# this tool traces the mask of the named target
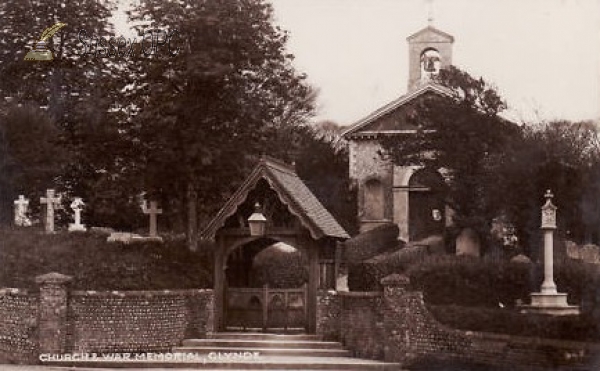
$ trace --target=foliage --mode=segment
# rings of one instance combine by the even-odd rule
[[[5,228],[0,231],[0,258],[4,263],[4,268],[0,273],[0,287],[35,288],[35,276],[54,271],[74,277],[71,287],[75,289],[96,290],[141,290],[164,289],[205,288],[212,287],[212,260],[210,256],[190,252],[182,240],[168,241],[164,244],[149,243],[125,245],[117,243],[106,243],[106,236],[100,236],[89,233],[81,234],[61,234],[47,235],[38,230],[29,229],[11,229]]]
[[[397,249],[399,242],[397,239],[399,231],[397,224],[391,223],[379,226],[371,230],[362,233],[344,242],[344,258],[347,263],[357,263],[373,257],[383,252]]]
[[[476,79],[454,67],[441,70],[436,82],[445,88],[446,95],[428,95],[417,106],[412,119],[419,128],[416,134],[408,136],[391,136],[382,140],[382,144],[395,163],[402,165],[416,165],[436,169],[443,169],[448,185],[448,202],[455,212],[455,223],[459,229],[466,226],[477,229],[480,233],[486,229],[487,222],[497,214],[492,201],[497,195],[497,180],[494,176],[493,168],[495,164],[504,154],[503,150],[508,142],[519,135],[519,127],[503,119],[499,115],[506,106],[495,89],[482,79]]]
[[[94,59],[82,58],[83,46],[77,37],[78,31],[84,29],[89,32],[104,33],[110,30],[109,18],[116,2],[108,0],[78,0],[77,4],[64,0],[53,1],[35,0],[24,2],[17,0],[5,0],[0,5],[0,11],[3,21],[0,27],[0,77],[0,97],[11,97],[20,103],[32,102],[48,108],[50,113],[62,122],[69,113],[65,108],[72,107],[72,103],[91,95],[96,88],[93,82],[101,75],[108,72],[110,68],[98,69]],[[54,59],[51,63],[32,63],[23,61],[25,55],[40,37],[43,30],[57,22],[61,22],[67,25],[50,39],[48,48],[53,51]]]
[[[300,250],[289,251],[280,249],[276,244],[263,250],[255,256],[252,266],[251,278],[252,276],[251,287],[261,287],[267,284],[271,287],[276,288],[283,288],[300,287],[308,281],[307,260]]]
[[[56,148],[68,151],[69,156],[62,158],[61,166],[50,181],[45,182],[43,188],[56,188],[71,195],[83,197],[89,210],[94,210],[96,193],[121,175],[127,148],[119,136],[119,127],[125,116],[119,106],[121,88],[128,83],[122,78],[128,75],[122,60],[91,52],[79,39],[79,31],[85,31],[88,36],[109,37],[113,32],[109,19],[117,4],[114,0],[43,1],[39,0],[26,1],[8,0],[0,3],[0,11],[3,21],[0,27],[0,77],[0,102],[9,97],[13,104],[41,108],[48,119],[54,122],[57,130],[51,142]],[[67,25],[49,39],[48,48],[53,52],[54,60],[47,63],[22,61],[25,55],[39,38],[42,30],[60,21]],[[43,141],[32,140],[27,143],[26,152],[37,152]],[[130,182],[120,182],[123,195],[131,191]],[[94,212],[89,215],[89,222],[96,223]]]
[[[590,316],[554,316],[530,314],[524,314],[512,309],[469,307],[453,305],[435,305],[428,308],[438,321],[451,327],[465,330],[500,333],[521,336],[548,338],[579,341],[600,341],[600,336],[596,324]]]
[[[0,188],[2,192],[2,210],[12,210],[12,202],[18,194],[31,195],[41,195],[53,182],[61,172],[61,164],[65,159],[67,153],[63,148],[57,145],[59,138],[59,131],[55,123],[46,112],[30,105],[19,106],[10,104],[5,111],[0,114]],[[4,223],[11,217],[2,217]],[[34,198],[30,206],[37,205]]]
[[[356,194],[350,188],[351,183],[349,178],[348,167],[349,156],[347,144],[341,137],[336,125],[331,122],[318,123],[313,126],[298,126],[294,131],[298,133],[298,141],[282,141],[278,143],[282,147],[280,151],[274,149],[273,154],[278,157],[294,163],[299,176],[324,206],[336,219],[345,230],[351,235],[357,233]]]
[[[381,280],[387,276],[394,273],[403,273],[413,265],[423,261],[427,256],[438,254],[443,254],[445,250],[442,239],[429,238],[415,243],[410,243],[405,247],[399,249],[381,253],[369,259],[349,265],[348,285],[351,291],[378,291],[382,290]]]
[[[517,235],[523,246],[536,245],[535,232],[539,227],[539,211],[546,189],[553,189],[559,209],[559,218],[561,232],[580,241],[584,236],[583,226],[600,219],[600,209],[594,200],[599,181],[600,154],[596,129],[590,122],[576,123],[560,121],[535,125],[517,125],[502,118],[501,114],[506,106],[494,87],[482,79],[477,79],[454,67],[441,70],[435,82],[445,89],[446,93],[426,96],[418,105],[411,118],[419,130],[413,135],[391,136],[381,140],[385,150],[396,164],[422,166],[440,170],[445,177],[448,186],[447,202],[454,211],[455,230],[450,233],[457,235],[464,227],[474,228],[484,245],[490,244],[490,224],[495,217],[503,216],[515,224]],[[584,206],[591,200],[590,207]]]
[[[597,170],[600,165],[600,149],[596,129],[588,123],[574,123],[563,121],[557,121],[523,128],[521,137],[516,139],[507,149],[503,161],[498,161],[496,170],[503,185],[502,197],[497,200],[498,206],[516,224],[518,237],[527,246],[532,248],[538,245],[537,232],[539,227],[540,207],[544,201],[542,197],[547,189],[551,189],[555,197],[552,202],[559,207],[557,212],[559,233],[570,239],[581,241],[585,238],[585,226],[590,225],[600,217],[600,209],[594,209],[595,201],[594,191],[598,186],[599,182]],[[516,188],[519,192],[511,192]]]
[[[506,307],[513,307],[519,300],[524,303],[529,302],[529,293],[539,291],[543,276],[543,268],[539,265],[518,263],[485,261],[477,258],[464,256],[433,256],[424,259],[421,263],[413,266],[408,270],[408,274],[414,287],[423,292],[425,301],[432,305],[448,305],[498,307],[500,303]],[[569,301],[575,304],[580,303],[599,274],[597,268],[582,262],[566,259],[555,264],[555,281],[560,292],[565,292],[569,294]]]
[[[137,150],[132,159],[135,164],[134,172],[149,192],[178,201],[179,209],[188,219],[188,235],[195,235],[196,214],[212,215],[221,204],[224,197],[232,193],[249,169],[249,156],[266,152],[278,137],[278,128],[297,125],[311,114],[314,96],[304,81],[304,77],[296,73],[291,65],[291,56],[285,50],[287,35],[271,23],[272,7],[262,1],[182,1],[174,3],[161,0],[144,0],[130,13],[132,21],[144,21],[138,28],[142,31],[151,28],[176,31],[180,51],[175,55],[165,52],[156,53],[148,57],[140,56],[129,63],[132,87],[125,96],[127,106],[133,107],[135,115],[126,133]]]

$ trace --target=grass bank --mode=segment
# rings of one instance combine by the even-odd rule
[[[142,290],[207,288],[212,287],[212,263],[209,252],[204,251],[195,253],[188,250],[183,240],[168,240],[163,243],[143,243],[127,244],[106,242],[106,235],[87,233],[59,233],[48,235],[35,228],[0,228],[0,261],[2,265],[0,272],[0,287],[36,288],[35,279],[37,275],[54,272],[73,276],[71,288],[86,290]]]

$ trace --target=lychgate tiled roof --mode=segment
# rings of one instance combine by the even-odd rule
[[[202,233],[202,237],[208,239],[214,239],[216,233],[224,224],[227,218],[235,213],[237,209],[246,199],[249,193],[261,179],[265,179],[277,194],[282,202],[287,205],[289,211],[298,218],[303,226],[307,228],[314,239],[325,237],[330,237],[342,239],[348,239],[349,235],[309,189],[296,173],[294,169],[286,164],[271,158],[263,157],[250,175],[212,220]]]

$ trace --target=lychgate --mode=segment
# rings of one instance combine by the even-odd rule
[[[293,167],[274,159],[262,158],[251,174],[217,214],[202,233],[202,238],[215,241],[214,268],[215,315],[216,330],[221,331],[232,329],[257,329],[265,331],[282,331],[299,328],[313,334],[316,329],[317,290],[322,289],[335,289],[340,252],[339,242],[350,237],[297,175]],[[265,249],[284,244],[299,250],[307,274],[304,282],[296,280],[287,284],[283,278],[275,288],[263,283],[259,284],[253,275],[253,268],[258,254]]]

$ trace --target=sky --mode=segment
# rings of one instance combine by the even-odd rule
[[[319,91],[315,121],[330,120],[342,125],[352,124],[373,111],[406,93],[408,74],[408,49],[406,37],[427,26],[430,14],[435,27],[454,36],[453,64],[475,76],[483,78],[496,86],[509,105],[508,117],[518,121],[546,121],[560,119],[575,121],[600,118],[600,0],[431,0],[392,0],[270,0],[274,7],[275,23],[290,33],[288,49],[295,56],[294,65],[297,70],[307,74],[309,83]]]

